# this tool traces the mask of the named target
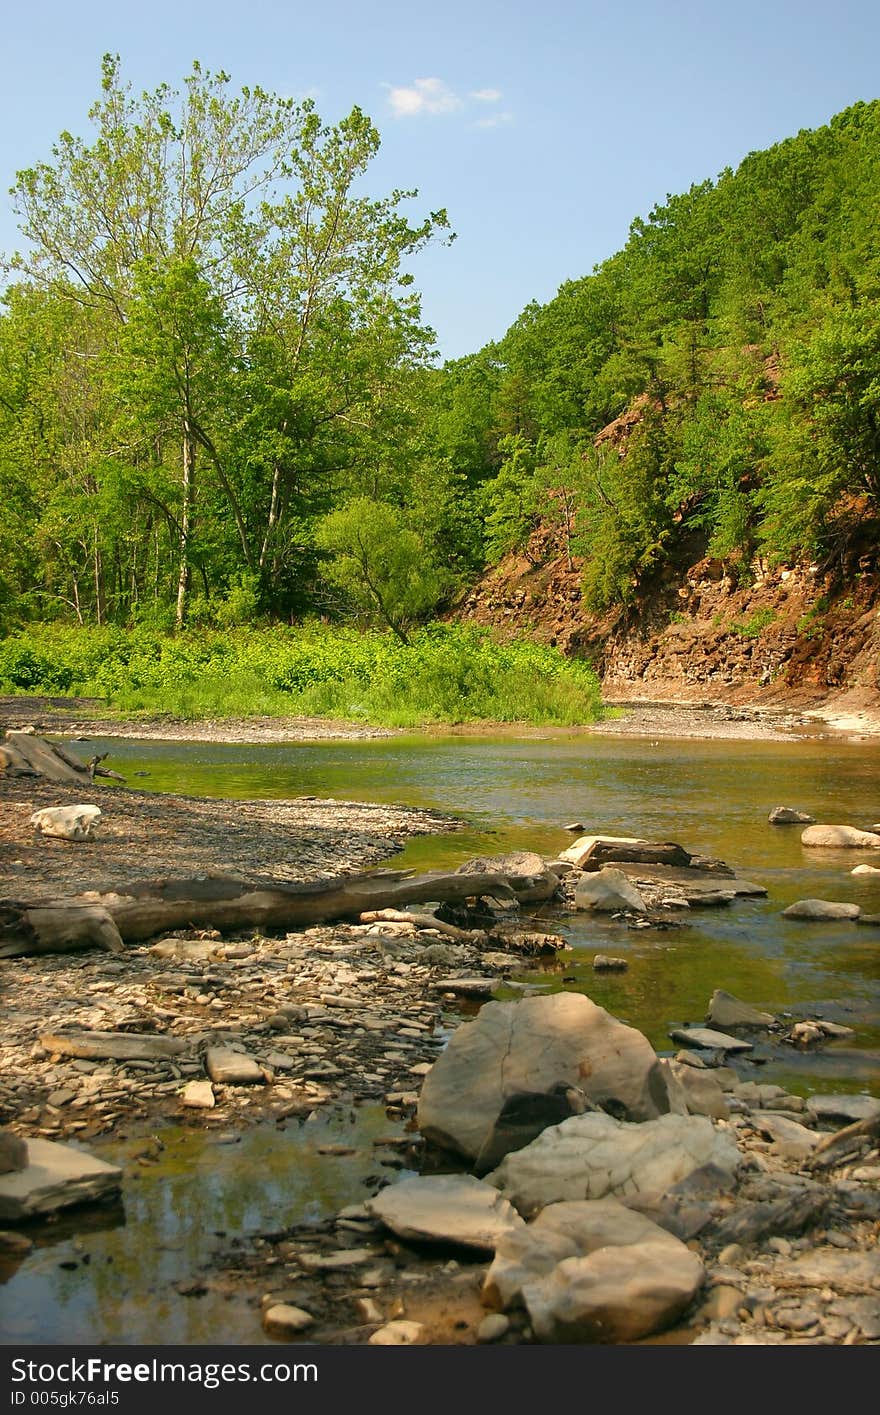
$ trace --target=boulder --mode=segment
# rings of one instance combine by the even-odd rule
[[[214,1083],[229,1085],[263,1084],[266,1078],[262,1069],[252,1057],[225,1047],[209,1047],[206,1053],[205,1064],[209,1076]]]
[[[74,1205],[103,1199],[119,1190],[122,1179],[122,1170],[72,1146],[32,1138],[28,1143],[28,1163],[25,1168],[0,1175],[0,1220],[23,1221]]]
[[[723,1090],[709,1069],[697,1069],[690,1065],[673,1061],[669,1063],[673,1075],[683,1089],[688,1113],[716,1118],[727,1118],[730,1110]]]
[[[97,805],[73,805],[41,809],[31,815],[29,823],[40,835],[72,841],[87,839],[91,836],[93,826],[102,813]]]
[[[0,1174],[20,1171],[26,1169],[28,1162],[28,1147],[26,1141],[10,1130],[4,1127],[0,1127]]]
[[[555,1202],[663,1192],[696,1170],[709,1164],[732,1174],[740,1161],[739,1149],[729,1135],[715,1129],[707,1117],[666,1115],[656,1120],[635,1124],[618,1121],[602,1113],[587,1113],[546,1130],[526,1148],[507,1155],[487,1179],[501,1190],[526,1217]]]
[[[558,993],[485,1004],[476,1019],[459,1027],[425,1078],[419,1101],[418,1126],[427,1140],[475,1161],[484,1154],[478,1173],[498,1162],[494,1133],[506,1107],[524,1105],[524,1126],[518,1143],[525,1144],[547,1124],[558,1120],[587,1103],[605,1106],[633,1121],[651,1120],[670,1111],[666,1080],[654,1050],[643,1034],[621,1022],[580,993]],[[528,1112],[535,1107],[534,1125],[529,1134]],[[551,1098],[542,1114],[543,1098]],[[501,1154],[516,1146],[508,1143]]]
[[[667,1243],[648,1242],[618,1249],[606,1247],[585,1258],[569,1258],[560,1263],[551,1274],[531,1280],[524,1286],[523,1297],[536,1339],[542,1343],[567,1344],[634,1341],[672,1325],[691,1303],[703,1280],[704,1270],[701,1260],[682,1243],[673,1251]]]
[[[604,867],[597,874],[582,877],[576,885],[574,903],[575,909],[602,912],[613,912],[626,911],[642,913],[646,912],[647,906],[641,894],[622,871],[609,867]]]
[[[193,1080],[188,1082],[181,1093],[181,1102],[186,1107],[210,1109],[216,1105],[212,1082],[208,1081]]]
[[[482,1291],[482,1302],[491,1308],[505,1310],[521,1304],[523,1286],[532,1279],[550,1274],[562,1261],[572,1257],[585,1257],[605,1247],[621,1248],[646,1242],[666,1243],[672,1250],[681,1247],[680,1241],[651,1220],[613,1199],[554,1203],[544,1208],[534,1221],[502,1237],[496,1247],[494,1259],[486,1274]]]
[[[851,874],[856,876],[865,875],[880,875],[880,867],[864,864],[860,864],[852,869]]]
[[[754,1049],[751,1042],[709,1028],[691,1026],[671,1029],[669,1033],[670,1038],[688,1045],[702,1049],[725,1051],[744,1051]]]
[[[790,807],[778,806],[770,811],[768,818],[770,824],[794,824],[811,825],[815,823],[815,817]]]
[[[429,1175],[409,1179],[387,1186],[365,1204],[367,1211],[406,1241],[446,1243],[479,1251],[493,1251],[504,1236],[525,1226],[521,1217],[497,1189],[469,1175]]]
[[[593,959],[592,965],[594,970],[599,971],[627,971],[629,965],[626,959],[608,955],[596,954]]]
[[[860,905],[812,899],[804,899],[795,902],[782,911],[782,917],[814,921],[856,920],[861,912]]]
[[[871,1119],[880,1115],[880,1100],[864,1094],[817,1094],[807,1098],[807,1112],[817,1120],[837,1120],[849,1123]]]
[[[719,1027],[769,1028],[775,1025],[775,1019],[771,1014],[757,1010],[749,1004],[742,1001],[724,990],[716,989],[711,996],[706,1021]]]
[[[880,848],[880,833],[864,831],[847,825],[826,825],[819,824],[806,827],[801,836],[801,844],[807,847],[846,848]]]
[[[624,862],[638,864],[682,867],[690,864],[692,856],[679,845],[671,842],[651,842],[639,838],[598,835],[585,835],[559,854],[561,859],[569,862],[577,868],[589,872],[601,870],[606,864]]]
[[[753,1112],[752,1123],[758,1131],[771,1140],[775,1148],[782,1157],[801,1162],[810,1156],[821,1138],[819,1134],[796,1121],[770,1111],[762,1110]]]

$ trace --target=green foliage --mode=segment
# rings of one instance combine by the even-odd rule
[[[601,712],[598,679],[586,664],[565,659],[556,650],[522,642],[499,645],[484,630],[436,623],[415,631],[406,644],[389,633],[333,629],[314,622],[303,627],[162,635],[148,630],[66,629],[54,624],[0,640],[0,691],[50,693],[65,692],[106,697],[112,706],[126,713],[170,713],[182,717],[317,714],[395,726],[414,726],[429,722],[518,721],[571,724],[593,721]]]
[[[764,629],[774,622],[776,614],[772,608],[765,606],[754,611],[747,619],[736,621],[731,624],[731,631],[743,637],[753,639],[759,638]]]

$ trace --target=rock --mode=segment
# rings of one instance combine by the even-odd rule
[[[609,912],[628,911],[642,913],[647,912],[647,906],[641,894],[622,871],[609,867],[604,867],[595,875],[581,878],[575,888],[574,905],[577,910],[592,910],[598,912]]]
[[[451,992],[461,996],[475,998],[489,998],[499,985],[499,981],[493,978],[453,977],[442,979],[431,984],[431,991]]]
[[[734,1141],[703,1117],[668,1115],[640,1124],[625,1123],[598,1112],[577,1116],[545,1131],[526,1148],[507,1155],[498,1168],[487,1176],[488,1182],[497,1186],[526,1217],[555,1202],[663,1192],[699,1168],[711,1164],[728,1173],[734,1173],[741,1157]]]
[[[789,1035],[790,1040],[798,1045],[807,1046],[824,1040],[826,1035],[819,1026],[810,1021],[801,1021],[792,1026]]]
[[[671,1039],[702,1049],[725,1051],[745,1051],[754,1049],[752,1043],[709,1028],[690,1026],[670,1030],[669,1035]]]
[[[570,1257],[584,1257],[604,1247],[622,1247],[652,1241],[680,1246],[679,1241],[651,1220],[613,1199],[552,1203],[540,1212],[534,1222],[510,1233],[500,1240],[483,1284],[482,1299],[486,1305],[506,1310],[519,1304],[524,1284],[535,1277],[549,1274],[561,1262]]]
[[[864,831],[847,825],[818,825],[808,826],[801,835],[801,844],[807,847],[846,848],[880,848],[880,833]]]
[[[814,899],[804,899],[795,902],[782,911],[782,917],[817,921],[856,920],[862,911],[858,905]]]
[[[843,1286],[845,1291],[855,1287],[869,1288],[880,1284],[880,1247],[861,1252],[843,1251],[830,1246],[817,1248],[795,1256],[788,1271],[791,1277],[804,1287],[813,1286],[817,1288]]]
[[[432,1175],[407,1179],[383,1189],[365,1204],[368,1211],[404,1240],[448,1243],[480,1251],[494,1251],[499,1239],[510,1231],[524,1227],[523,1220],[495,1188],[469,1175]]]
[[[770,824],[796,824],[811,825],[815,823],[815,817],[792,808],[783,806],[777,806],[770,811],[768,818]]]
[[[627,960],[617,957],[600,954],[596,954],[593,959],[592,965],[595,971],[624,971],[628,969],[628,964]]]
[[[771,1014],[760,1011],[723,990],[717,988],[711,996],[706,1021],[718,1027],[727,1027],[766,1028],[775,1025],[775,1019]]]
[[[775,1113],[764,1110],[753,1113],[752,1124],[773,1142],[775,1148],[783,1157],[801,1161],[809,1157],[821,1138],[817,1133],[798,1123]]]
[[[744,1305],[745,1298],[742,1289],[726,1284],[718,1284],[712,1288],[706,1300],[702,1305],[699,1312],[699,1317],[710,1321],[723,1320],[734,1317]]]
[[[851,874],[856,876],[863,875],[880,875],[880,867],[864,864],[860,864],[852,869]]]
[[[298,1255],[298,1263],[307,1272],[334,1272],[360,1266],[373,1260],[376,1256],[375,1250],[370,1248],[343,1249],[328,1253],[303,1252]]]
[[[279,1303],[267,1308],[263,1315],[263,1325],[268,1334],[281,1337],[298,1335],[314,1324],[314,1317],[304,1309],[284,1303]]]
[[[184,1040],[156,1034],[138,1033],[88,1031],[51,1032],[40,1036],[40,1043],[49,1053],[87,1059],[138,1060],[163,1060],[175,1057],[186,1050],[187,1044]]]
[[[427,1140],[475,1161],[482,1152],[498,1161],[492,1136],[506,1106],[526,1097],[526,1109],[544,1095],[554,1097],[556,1106],[565,1101],[569,1090],[580,1092],[590,1103],[608,1106],[631,1120],[650,1120],[670,1110],[666,1081],[654,1050],[640,1032],[623,1024],[582,994],[561,993],[523,998],[515,1002],[487,1002],[473,1022],[460,1025],[426,1077],[419,1100],[418,1125]]]
[[[22,1171],[28,1166],[28,1146],[26,1141],[5,1127],[0,1129],[0,1174]]]
[[[697,1069],[690,1065],[672,1061],[670,1065],[673,1075],[683,1089],[688,1113],[715,1118],[727,1118],[731,1111],[721,1087],[709,1069]]]
[[[164,959],[177,959],[196,962],[210,960],[214,958],[220,945],[218,940],[193,940],[170,937],[158,941],[150,947],[149,951],[153,956]]]
[[[807,1112],[819,1120],[840,1120],[850,1123],[873,1118],[880,1114],[880,1100],[863,1094],[823,1094],[807,1097]]]
[[[588,835],[580,838],[560,854],[560,858],[585,871],[600,871],[608,862],[687,867],[693,857],[679,845],[670,842],[658,843],[632,837],[621,837],[598,835]]]
[[[215,1098],[212,1083],[208,1081],[199,1081],[195,1080],[188,1083],[181,1093],[182,1104],[188,1107],[209,1109],[215,1106]]]
[[[406,1320],[394,1320],[383,1326],[370,1336],[368,1344],[398,1346],[420,1344],[425,1332],[424,1326],[418,1322]]]
[[[480,1323],[477,1329],[476,1337],[478,1344],[488,1344],[498,1341],[506,1335],[511,1325],[509,1318],[500,1313],[489,1313]]]
[[[582,832],[585,828],[584,823],[582,822],[575,821],[569,823],[562,828],[570,832],[575,833]]]
[[[622,1248],[603,1248],[585,1258],[566,1258],[548,1276],[535,1278],[524,1285],[523,1297],[536,1339],[542,1343],[623,1342],[636,1340],[670,1326],[689,1305],[702,1282],[705,1271],[699,1258],[681,1243],[674,1253],[668,1243],[649,1242]]]
[[[28,1164],[24,1169],[0,1175],[0,1220],[21,1221],[56,1211],[61,1208],[106,1198],[120,1189],[122,1170],[72,1146],[32,1138],[28,1143]]]
[[[262,1069],[252,1057],[225,1047],[209,1047],[206,1053],[205,1060],[206,1069],[212,1081],[219,1084],[232,1085],[263,1084],[266,1078]]]
[[[822,1033],[829,1038],[842,1039],[855,1035],[854,1029],[843,1025],[835,1023],[819,1018],[811,1019],[814,1025],[819,1028]]]
[[[46,808],[39,810],[30,816],[29,823],[37,832],[44,836],[72,841],[84,840],[91,837],[93,826],[102,813],[97,805],[72,805]]]

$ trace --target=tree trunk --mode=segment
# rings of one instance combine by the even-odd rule
[[[182,500],[179,535],[179,569],[176,611],[176,624],[178,629],[183,628],[191,574],[190,555],[195,487],[196,457],[194,436],[188,420],[184,424],[182,455]]]
[[[551,898],[558,885],[557,876],[546,870],[542,875],[435,873],[416,875],[396,870],[295,884],[270,880],[249,882],[233,876],[209,875],[190,880],[162,880],[134,883],[123,892],[94,893],[32,904],[16,900],[0,900],[0,957],[73,950],[90,946],[114,948],[117,936],[124,942],[139,942],[174,929],[212,927],[222,931],[295,929],[344,918],[359,918],[363,912],[427,901],[456,901],[489,896],[534,903]]]

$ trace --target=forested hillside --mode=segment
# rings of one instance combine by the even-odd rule
[[[566,283],[546,306],[530,305],[501,340],[468,357],[437,368],[409,265],[425,241],[450,239],[444,211],[410,219],[414,193],[363,196],[379,134],[360,111],[329,128],[314,110],[194,69],[182,92],[133,96],[109,58],[89,140],[62,135],[47,163],[20,174],[13,195],[25,242],[12,268],[0,328],[0,483],[6,512],[0,532],[0,608],[7,630],[35,619],[177,627],[327,616],[390,629],[403,641],[418,621],[455,610],[470,585],[507,555],[561,559],[585,613],[631,612],[652,582],[709,556],[746,592],[757,571],[802,564],[871,600],[877,568],[880,479],[880,102],[858,103],[817,131],[804,131],[633,220],[627,245],[590,274]]]

